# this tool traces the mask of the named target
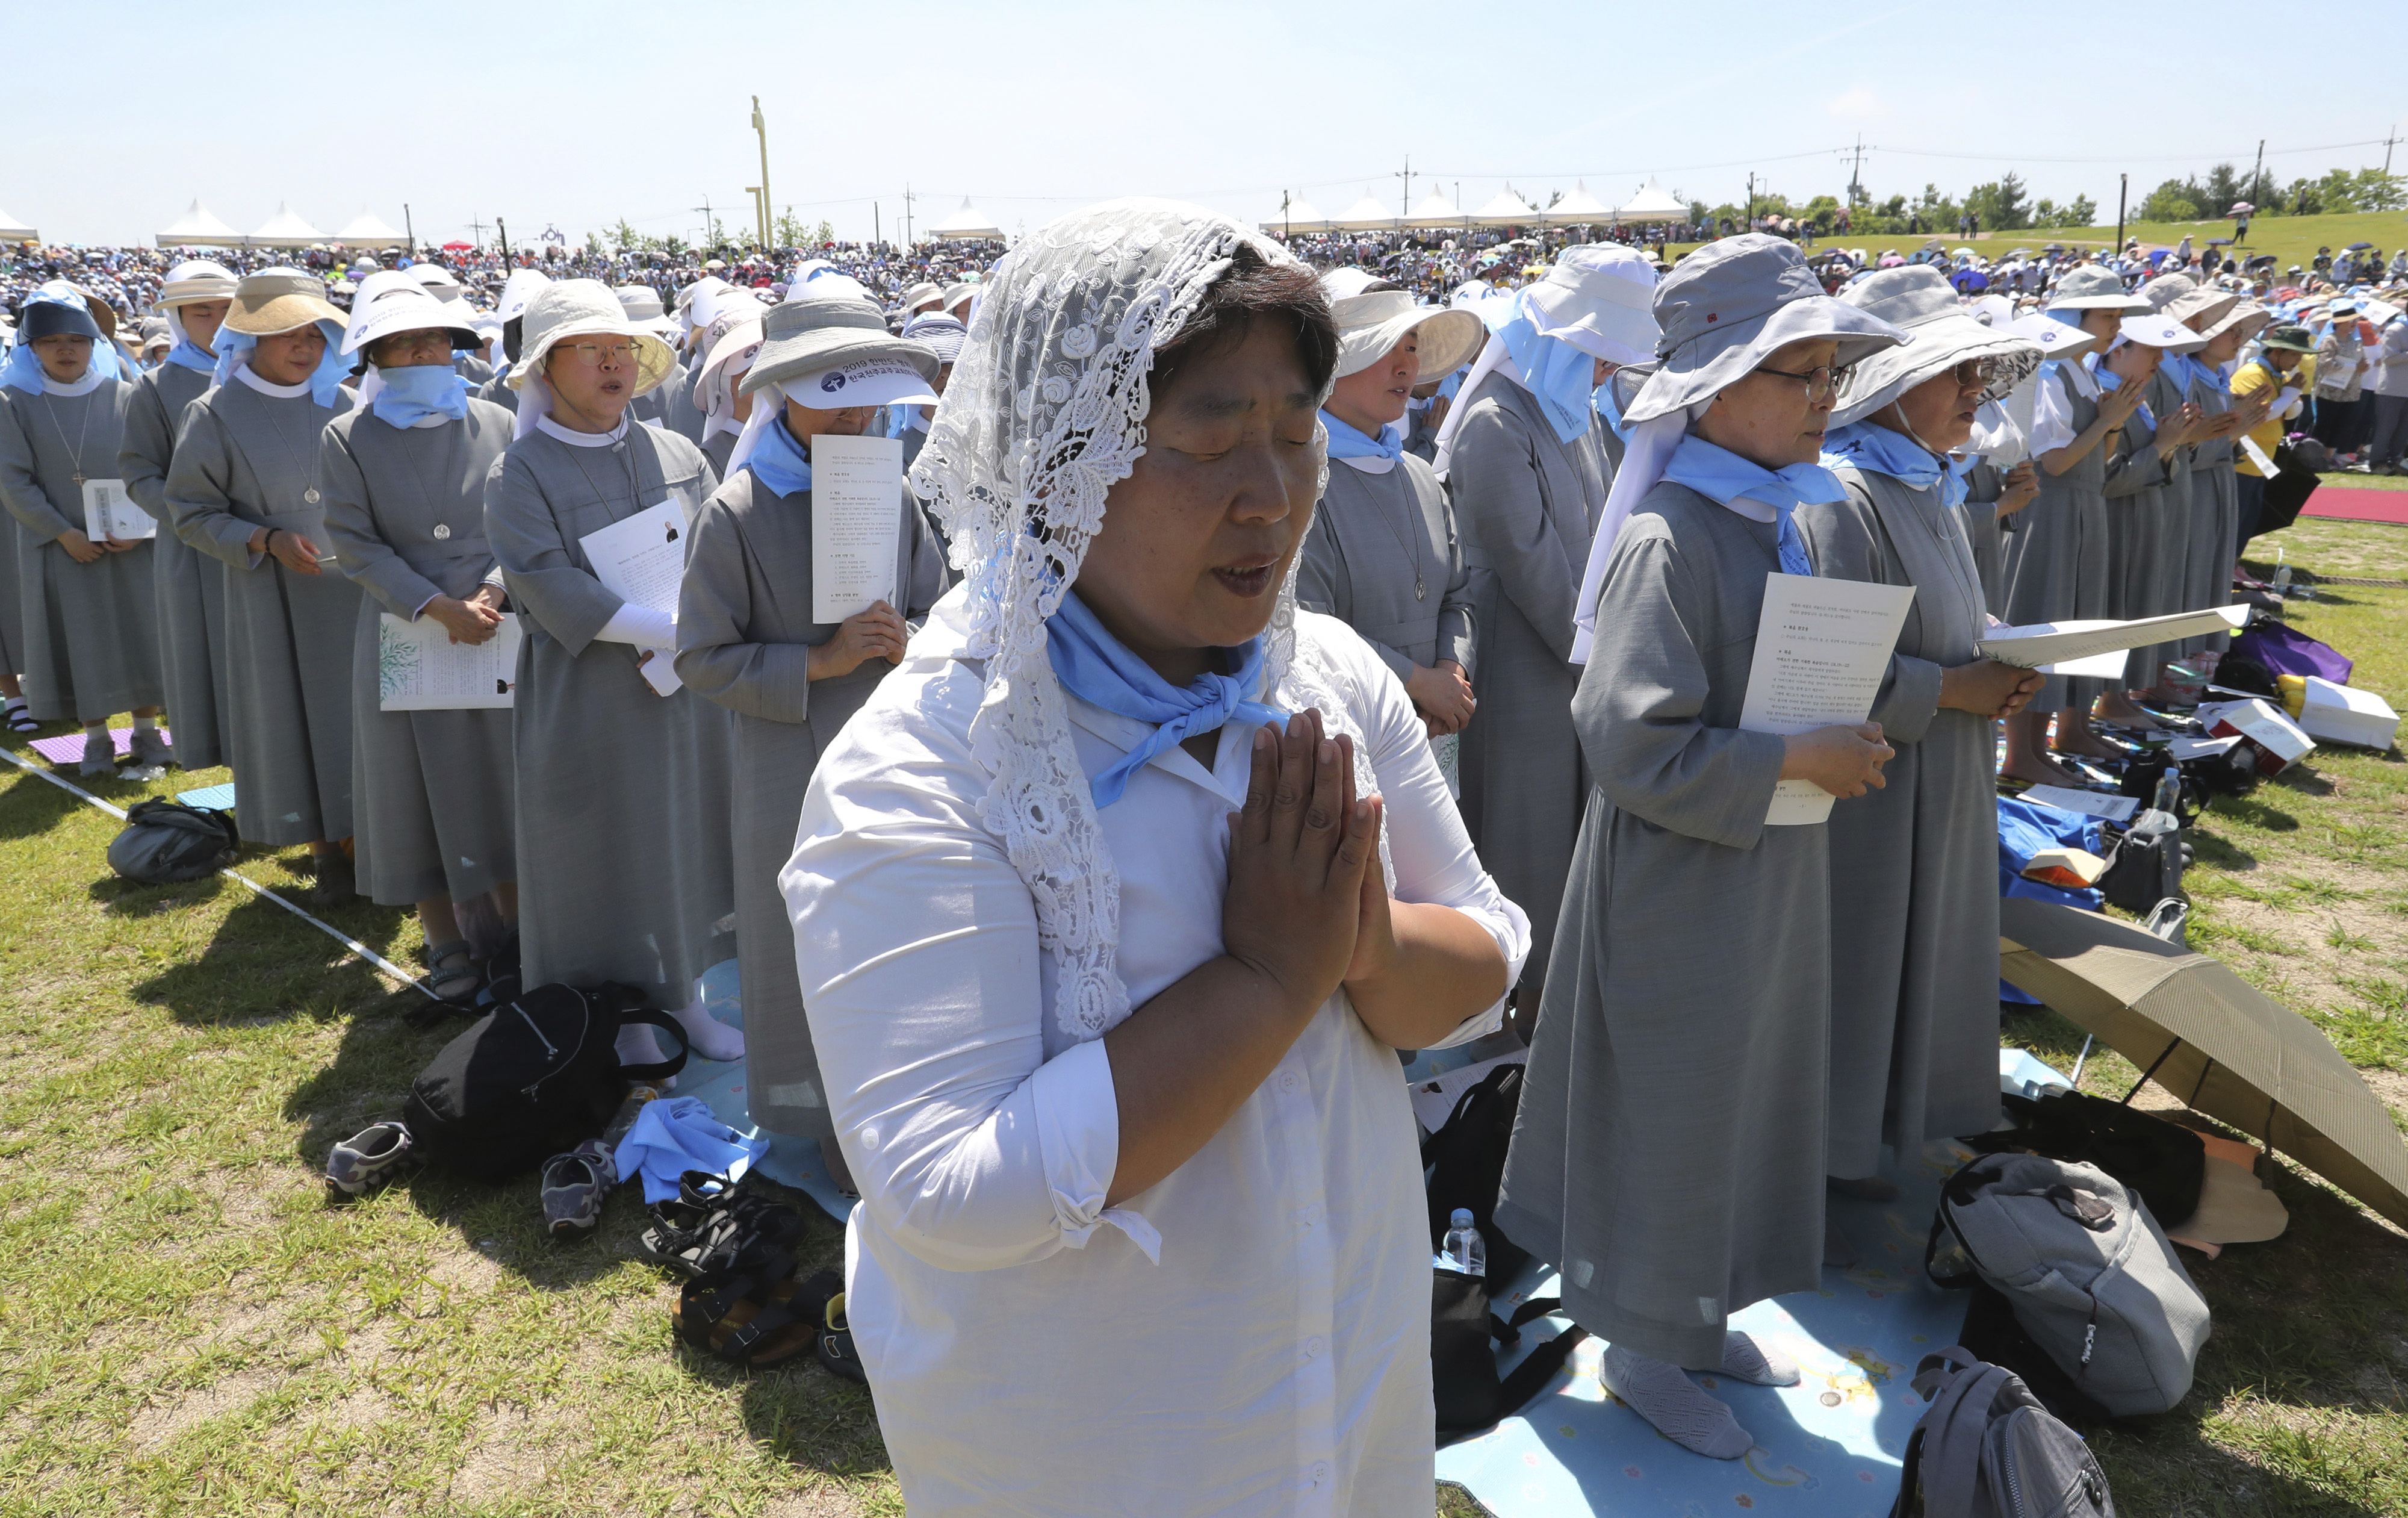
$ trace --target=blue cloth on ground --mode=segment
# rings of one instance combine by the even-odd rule
[[[2103,829],[2100,820],[2055,807],[2002,796],[1998,801],[2000,895],[2051,901],[2088,910],[2100,910],[2104,895],[2096,889],[2068,889],[2025,879],[2020,872],[2037,853],[2055,847],[2077,848],[2104,856]],[[2038,1000],[2001,979],[2000,1000],[2018,1005],[2039,1005]]]
[[[622,1181],[640,1173],[645,1202],[652,1204],[677,1196],[682,1172],[695,1169],[738,1180],[770,1147],[766,1138],[748,1138],[715,1117],[708,1104],[693,1096],[660,1099],[646,1104],[612,1156]]]

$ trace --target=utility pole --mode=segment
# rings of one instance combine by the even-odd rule
[[[1747,183],[1747,201],[1745,223],[1741,229],[1743,233],[1753,230],[1755,191],[1754,187],[1756,177],[1751,171]]]
[[[1283,189],[1283,241],[1292,239],[1292,229],[1290,222],[1291,193]]]
[[[504,262],[508,262],[510,256],[507,236],[506,222],[497,214],[496,222],[497,238]]]
[[[2263,168],[2263,150],[2265,138],[2258,141],[2256,165],[2253,171],[2249,199],[2253,205],[2259,205],[2264,201]]]
[[[482,248],[482,227],[484,223],[479,221],[472,221],[471,224],[472,236],[475,245],[480,251]]]
[[[698,242],[708,252],[716,240],[715,221],[712,216],[708,195],[706,193],[703,206],[689,208],[705,216],[703,231]]]
[[[2117,227],[2113,253],[2116,257],[2120,258],[2124,245],[2124,232],[2128,183],[2128,174],[2119,174],[2119,195]]]
[[[873,201],[873,246],[882,242],[882,232],[880,204]]]
[[[766,254],[772,247],[770,180],[768,174],[765,120],[756,94],[752,98],[752,122],[759,141],[761,174],[759,190],[761,235],[761,245]]]
[[[417,247],[414,237],[414,224],[412,221],[408,203],[405,203],[406,237],[409,245],[410,251],[414,254]]]
[[[1415,176],[1410,167],[1410,153],[1404,159],[1405,166],[1398,176],[1403,180],[1403,197],[1400,203],[1400,219],[1410,216],[1410,190],[1412,179]]]
[[[904,250],[907,254],[912,245],[910,232],[914,196],[908,180],[905,198],[906,206],[906,235]]]
[[[1852,175],[1849,190],[1849,202],[1852,208],[1862,198],[1861,176],[1861,165],[1866,151],[1859,133],[1852,154],[1853,160]]]
[[[2390,170],[2393,146],[2401,140],[2396,134],[2396,122],[2388,130],[2385,140],[2386,155],[2384,172],[2388,177]]]

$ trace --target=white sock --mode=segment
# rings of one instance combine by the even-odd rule
[[[107,721],[105,719],[97,721],[81,723],[83,732],[86,737],[108,737]]]
[[[136,732],[155,731],[159,724],[157,717],[148,717],[136,716],[132,718],[133,730]]]
[[[689,1038],[693,1052],[703,1058],[717,1061],[732,1061],[741,1059],[746,1049],[742,1030],[719,1022],[709,1014],[704,998],[698,993],[693,1001],[672,1013]]]
[[[666,1057],[655,1031],[650,1024],[631,1024],[624,1026],[616,1037],[615,1051],[622,1065],[657,1064]],[[657,1082],[665,1089],[674,1088],[675,1077],[670,1077]]]
[[[1727,1330],[1724,1354],[1719,1368],[1723,1374],[1759,1385],[1775,1386],[1798,1385],[1803,1379],[1799,1367],[1784,1354],[1744,1333]]]
[[[1604,1355],[1599,1377],[1608,1389],[1667,1437],[1696,1454],[1721,1460],[1738,1460],[1754,1445],[1752,1436],[1738,1425],[1728,1407],[1701,1389],[1677,1367],[1612,1345]]]
[[[5,708],[0,709],[12,710],[24,707],[28,704],[28,698],[21,695],[5,698]]]

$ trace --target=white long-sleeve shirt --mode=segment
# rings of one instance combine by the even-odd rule
[[[981,692],[979,666],[961,660],[963,591],[954,591],[819,765],[781,885],[793,918],[804,999],[844,1152],[865,1198],[848,1225],[848,1310],[907,1504],[916,1518],[947,1515],[1407,1514],[1433,1510],[1428,1241],[1416,1137],[1396,1053],[1369,1033],[1341,993],[1325,1004],[1269,1077],[1206,1146],[1165,1181],[1105,1211],[1118,1145],[1116,1094],[1104,1045],[1073,1038],[1054,1016],[1054,961],[1039,945],[1032,895],[976,811],[988,781],[966,738]],[[1177,746],[1154,759],[1098,819],[1121,881],[1118,968],[1136,1008],[1221,952],[1226,814],[1243,804],[1254,727],[1231,722],[1210,771]],[[1490,931],[1515,975],[1528,949],[1528,923],[1479,866],[1405,692],[1369,647],[1335,619],[1303,613],[1297,629],[1361,731],[1383,794],[1398,896],[1455,906]],[[1133,748],[1146,727],[1070,697],[1074,743],[1089,778]]]

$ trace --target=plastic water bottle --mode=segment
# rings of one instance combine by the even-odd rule
[[[1469,1210],[1455,1209],[1451,1215],[1449,1231],[1445,1234],[1440,1256],[1447,1267],[1470,1276],[1485,1277],[1485,1248],[1484,1239],[1474,1225],[1473,1216]]]
[[[2170,815],[2179,817],[2180,778],[2178,767],[2170,764],[2160,774],[2157,780],[2152,803],[2154,808]]]
[[[2277,598],[2285,597],[2291,589],[2293,576],[2291,567],[2287,563],[2278,564],[2272,584],[2272,590]]]

